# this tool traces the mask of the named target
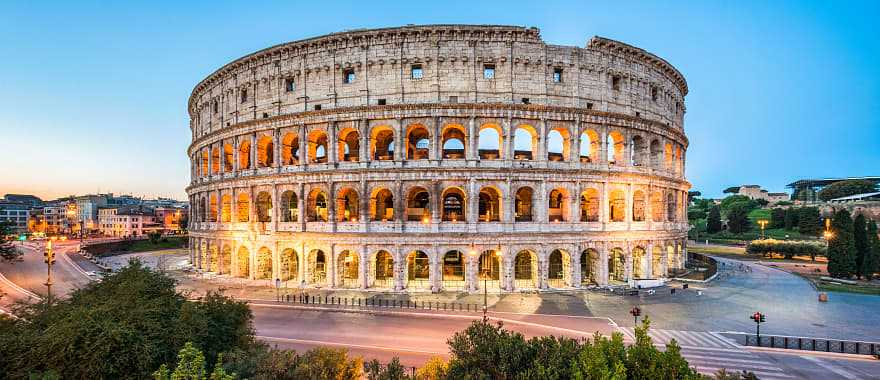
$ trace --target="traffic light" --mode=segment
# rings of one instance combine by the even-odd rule
[[[765,315],[759,312],[755,312],[750,318],[751,319],[755,322],[758,323],[762,323],[766,321],[765,319]]]

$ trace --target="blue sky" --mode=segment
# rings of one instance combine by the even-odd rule
[[[695,189],[716,197],[728,186],[750,183],[778,191],[793,180],[806,177],[880,175],[880,41],[875,18],[880,12],[880,2],[739,1],[587,2],[482,2],[470,1],[410,2],[302,2],[216,1],[168,2],[8,1],[0,3],[0,170],[0,193],[23,192],[48,197],[99,191],[183,198],[190,170],[185,151],[190,139],[186,103],[193,86],[206,75],[235,58],[275,44],[347,29],[433,23],[503,24],[538,27],[548,43],[582,46],[595,34],[644,48],[668,60],[682,72],[689,83],[685,128],[691,144],[687,154],[687,175]]]

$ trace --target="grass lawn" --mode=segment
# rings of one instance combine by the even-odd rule
[[[187,237],[169,237],[164,241],[160,241],[156,244],[151,243],[148,239],[135,241],[125,250],[128,252],[143,252],[186,247],[187,241]]]
[[[854,285],[846,284],[830,283],[823,281],[814,281],[814,282],[819,290],[826,291],[843,292],[876,295],[880,295],[880,286],[864,285]]]
[[[704,254],[717,255],[745,255],[745,249],[741,247],[717,246],[698,246],[688,245],[688,251]]]

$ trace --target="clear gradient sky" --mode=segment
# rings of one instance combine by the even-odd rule
[[[668,60],[681,71],[689,83],[685,128],[691,144],[687,153],[687,178],[707,196],[719,196],[725,187],[748,183],[779,191],[792,180],[807,177],[880,175],[880,28],[876,27],[880,1],[755,1],[571,2],[391,1],[276,1],[164,1],[135,2],[39,1],[0,1],[0,193],[30,193],[47,198],[98,191],[185,199],[184,189],[189,180],[189,165],[185,152],[190,140],[186,103],[193,86],[212,71],[239,57],[275,44],[349,29],[435,23],[503,24],[538,27],[547,43],[583,46],[593,34],[615,39],[646,49]]]

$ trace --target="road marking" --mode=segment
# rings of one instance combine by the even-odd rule
[[[812,362],[825,369],[835,373],[847,379],[860,379],[861,377],[856,375],[837,366],[825,362],[818,358],[811,356],[801,355],[800,357],[807,360]]]
[[[19,292],[31,298],[37,299],[38,300],[42,298],[35,293],[21,287],[9,280],[0,272],[0,282],[3,282],[14,290]]]
[[[434,351],[420,350],[402,348],[368,345],[345,343],[322,341],[275,337],[261,336],[257,335],[256,338],[264,340],[306,344],[342,346],[360,348],[372,349],[399,352],[406,352],[437,355],[448,355],[448,353]]]
[[[68,253],[61,252],[60,254],[67,263],[71,266],[79,273],[90,281],[90,282],[95,280],[84,270],[77,264],[68,256]]]

